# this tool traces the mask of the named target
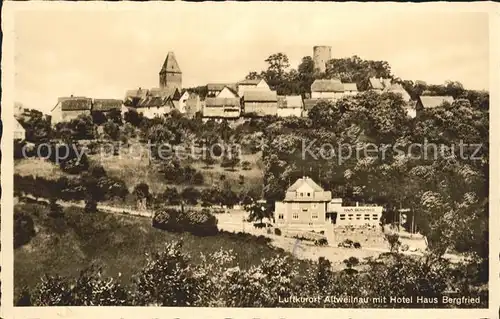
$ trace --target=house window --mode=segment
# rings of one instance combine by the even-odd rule
[[[292,219],[296,220],[299,219],[299,214],[296,212],[295,211],[292,215]]]
[[[304,193],[301,192],[300,195],[302,198],[304,195]]]
[[[279,214],[278,217],[278,219],[283,220],[284,219],[284,215],[283,214]]]
[[[310,193],[307,193],[307,196],[310,197]]]
[[[365,214],[364,216],[364,220],[370,220],[370,215],[369,214]]]
[[[361,220],[361,214],[357,214],[356,216],[356,220]]]
[[[312,203],[312,208],[315,209],[317,208],[317,204],[315,202],[313,205]]]
[[[372,215],[373,219],[374,220],[378,220],[378,214],[374,214]]]
[[[339,216],[340,220],[345,220],[345,214],[340,214]]]
[[[311,214],[311,218],[314,219],[318,219],[318,212],[313,211]]]
[[[353,214],[348,214],[348,219],[351,220],[353,219]]]
[[[303,208],[302,210],[303,212],[307,212],[308,210],[308,208]]]

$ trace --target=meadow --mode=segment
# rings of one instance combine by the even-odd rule
[[[38,283],[44,274],[77,277],[81,270],[93,264],[103,267],[103,275],[116,278],[120,275],[123,284],[132,283],[132,275],[138,272],[146,263],[146,255],[161,250],[165,244],[178,240],[183,242],[182,250],[192,256],[191,262],[196,263],[200,262],[200,253],[211,254],[221,249],[232,250],[235,257],[234,265],[245,269],[260,262],[262,258],[290,254],[281,249],[273,247],[263,241],[257,241],[255,236],[238,236],[232,233],[225,232],[209,237],[199,237],[186,233],[172,233],[152,228],[150,218],[117,215],[98,212],[94,214],[85,214],[82,209],[73,207],[65,208],[63,217],[56,218],[47,216],[49,208],[40,204],[32,204],[20,202],[15,207],[15,213],[23,212],[30,215],[34,221],[36,234],[28,243],[14,250],[15,297],[26,286],[31,288]],[[306,269],[308,262],[300,261]]]

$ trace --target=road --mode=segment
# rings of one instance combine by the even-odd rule
[[[335,242],[331,242],[329,246],[324,247],[316,246],[309,242],[283,236],[279,236],[272,234],[268,234],[266,229],[259,229],[254,227],[252,223],[246,222],[246,213],[241,210],[237,210],[230,213],[217,214],[218,224],[218,229],[231,232],[243,232],[252,234],[257,236],[262,235],[272,239],[272,245],[293,253],[297,258],[317,260],[317,258],[322,257],[326,258],[333,262],[341,263],[345,259],[352,256],[360,259],[372,256],[377,256],[378,254],[391,251],[387,248],[363,247],[359,249],[337,247]],[[101,204],[97,205],[97,209],[104,212],[150,218],[154,215],[152,211],[141,211],[127,208],[123,208]],[[75,207],[84,208],[86,204],[77,202],[57,201],[62,207]],[[451,254],[445,254],[444,257],[454,262],[462,261],[463,257]],[[419,251],[412,252],[404,250],[403,254],[408,255],[416,255],[421,256],[424,254]],[[47,199],[38,199],[38,201],[49,203]],[[33,196],[28,195],[27,197],[36,200]]]

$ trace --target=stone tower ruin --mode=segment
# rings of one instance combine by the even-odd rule
[[[313,49],[313,58],[315,71],[317,71],[323,73],[326,71],[326,64],[331,58],[331,46],[314,46]]]

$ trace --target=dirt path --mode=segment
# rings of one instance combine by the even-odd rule
[[[267,233],[266,229],[258,229],[254,227],[252,223],[244,221],[246,214],[244,211],[237,211],[230,213],[216,215],[218,222],[218,229],[231,232],[243,232],[258,236],[262,235],[271,239],[272,245],[290,252],[298,258],[316,260],[320,257],[328,258],[334,264],[341,265],[343,260],[352,256],[361,259],[368,257],[373,257],[385,252],[389,252],[388,248],[363,247],[360,249],[344,248],[333,246],[334,242],[329,242],[333,245],[327,246],[316,246],[309,242]],[[106,212],[111,213],[152,218],[153,211],[140,211],[127,208],[123,208],[106,205],[97,205],[97,209]],[[62,207],[75,207],[84,208],[86,204],[77,202],[57,201]],[[443,256],[453,261],[459,261],[464,259],[461,256],[446,254]],[[401,253],[408,255],[423,255],[421,251],[412,252],[406,251]],[[47,199],[40,199],[36,200],[49,203]],[[28,194],[27,198],[36,199]]]

